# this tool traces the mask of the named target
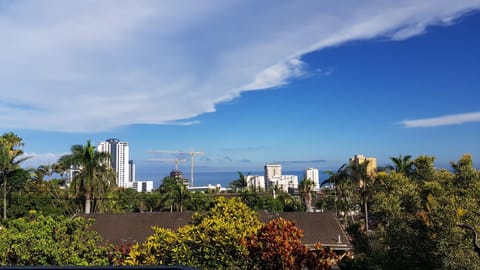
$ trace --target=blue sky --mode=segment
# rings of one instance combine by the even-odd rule
[[[83,144],[89,139],[96,143],[114,137],[129,143],[139,178],[153,177],[166,172],[173,167],[173,162],[151,161],[156,158],[177,158],[173,155],[149,153],[153,150],[205,151],[195,159],[198,171],[261,171],[266,162],[282,162],[286,170],[297,170],[312,166],[325,170],[337,168],[355,154],[377,157],[379,165],[387,165],[389,157],[401,154],[436,156],[436,167],[445,167],[464,153],[471,153],[478,168],[480,124],[479,92],[480,80],[480,1],[362,1],[332,2],[322,1],[303,1],[300,5],[289,1],[211,1],[0,1],[0,132],[13,131],[24,139],[26,154],[33,156],[26,165],[33,166],[53,162],[74,144]],[[180,165],[188,171],[188,163]]]

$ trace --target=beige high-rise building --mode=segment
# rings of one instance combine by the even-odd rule
[[[366,171],[367,175],[371,177],[375,177],[377,173],[377,162],[376,158],[372,157],[366,157],[362,155],[355,155],[355,156],[349,159],[349,162],[350,166],[357,166],[363,164],[367,161],[367,166]],[[363,181],[359,183],[362,188],[363,185]]]

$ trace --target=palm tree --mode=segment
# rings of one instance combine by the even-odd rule
[[[393,163],[395,172],[405,174],[403,175],[408,176],[412,173],[414,164],[411,155],[407,155],[405,156],[399,155],[399,157],[390,157],[390,159]]]
[[[20,163],[30,158],[30,157],[23,156],[24,152],[20,149],[23,145],[23,140],[12,132],[8,132],[10,133],[6,133],[0,137],[0,181],[3,185],[3,219],[7,219],[7,179],[18,173],[22,170],[20,167]]]
[[[54,169],[53,165],[49,164],[47,165],[41,165],[36,168],[32,173],[32,179],[34,182],[41,183],[45,180],[45,177],[51,178],[54,172],[55,172]]]
[[[177,210],[183,213],[183,208],[185,201],[189,198],[189,194],[188,190],[184,184],[177,181],[177,179],[170,177],[166,177],[162,180],[162,184],[160,187],[160,192],[162,195],[162,201],[164,205],[169,205],[170,211]]]
[[[236,191],[244,191],[247,186],[248,186],[247,179],[250,174],[250,172],[246,175],[245,175],[239,171],[238,170],[239,179],[235,180],[230,183],[230,186]]]
[[[84,210],[85,214],[90,214],[98,205],[103,195],[115,185],[115,174],[110,166],[110,155],[107,153],[97,151],[90,141],[89,139],[86,145],[73,145],[71,148],[71,154],[65,155],[60,158],[59,162],[64,167],[76,166],[81,171],[74,177],[70,187],[76,197],[81,199],[84,204]]]
[[[302,194],[306,207],[306,212],[313,212],[312,203],[312,193],[314,185],[314,181],[308,178],[305,178],[300,182],[299,187],[300,193]]]
[[[360,163],[353,163],[349,165],[350,176],[354,181],[354,182],[358,184],[361,189],[360,195],[363,200],[365,219],[365,230],[367,233],[369,229],[368,226],[368,205],[369,193],[370,191],[368,187],[371,185],[372,179],[373,176],[368,174],[368,165],[369,161],[365,160],[364,162]]]
[[[335,210],[337,217],[338,215],[338,207],[337,202],[338,198],[337,196],[338,190],[338,186],[336,185],[341,185],[348,177],[346,167],[347,169],[347,164],[343,164],[337,171],[337,172],[330,171],[326,171],[326,173],[330,176],[326,180],[322,182],[320,186],[323,186],[327,184],[333,185],[334,189],[334,196]]]

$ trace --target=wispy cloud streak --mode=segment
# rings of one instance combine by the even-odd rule
[[[311,73],[309,66],[301,57],[305,54],[354,40],[384,37],[394,40],[401,40],[424,33],[429,26],[449,24],[466,12],[480,8],[480,3],[475,0],[433,0],[377,1],[373,0],[341,2],[331,1],[303,1],[301,5],[292,1],[203,1],[134,1],[94,0],[72,1],[10,1],[0,4],[0,80],[4,90],[0,90],[0,122],[4,127],[76,132],[100,132],[124,125],[139,124],[196,124],[195,116],[216,110],[216,105],[234,99],[244,92],[281,86]]]
[[[403,127],[410,128],[418,128],[435,127],[439,126],[458,125],[470,122],[480,122],[480,112],[474,112],[470,113],[446,115],[438,117],[418,119],[412,120],[406,120],[399,122]]]

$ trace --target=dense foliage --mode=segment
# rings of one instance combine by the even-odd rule
[[[366,235],[360,222],[350,227],[350,232],[354,239],[357,255],[355,260],[344,266],[344,269],[480,269],[480,259],[472,244],[473,233],[457,226],[464,223],[474,226],[480,226],[479,206],[480,202],[480,175],[473,165],[471,155],[465,155],[457,162],[451,162],[452,171],[434,169],[434,157],[421,156],[410,162],[408,158],[398,158],[396,169],[392,171],[380,172],[369,187],[369,206],[371,231]]]
[[[311,183],[304,180],[299,195],[293,196],[275,189],[261,190],[247,188],[245,175],[239,173],[239,179],[232,182],[235,191],[233,200],[224,199],[218,190],[192,193],[174,178],[165,177],[159,189],[151,193],[141,193],[113,186],[112,172],[104,166],[106,157],[99,154],[89,143],[72,147],[72,153],[63,157],[58,163],[31,168],[21,168],[22,162],[27,159],[22,150],[23,140],[13,133],[5,133],[0,138],[0,157],[1,205],[3,221],[0,231],[0,265],[87,265],[126,264],[130,265],[181,264],[201,267],[207,269],[230,268],[276,269],[304,266],[310,269],[326,269],[339,260],[336,254],[322,248],[306,252],[300,241],[301,233],[290,221],[276,220],[268,224],[261,224],[253,211],[259,210],[278,211],[307,211],[311,202]],[[373,175],[367,173],[365,164],[343,165],[323,183],[330,186],[317,204],[318,208],[336,212],[351,236],[355,249],[355,259],[343,259],[341,265],[342,269],[480,269],[480,258],[472,245],[473,233],[458,225],[465,224],[480,229],[480,174],[473,166],[472,157],[468,154],[453,162],[450,169],[436,169],[434,165],[435,157],[421,155],[415,159],[408,155],[390,158],[393,164]],[[155,227],[154,234],[145,242],[132,247],[125,246],[110,250],[100,247],[100,240],[88,230],[89,222],[79,218],[70,218],[89,208],[91,212],[112,213],[164,211],[199,211],[190,224],[175,231]],[[78,173],[69,187],[66,169],[77,165]]]
[[[303,237],[303,232],[295,226],[293,222],[280,218],[271,221],[263,226],[254,234],[246,238],[243,242],[249,252],[248,260],[251,267],[255,269],[303,269],[305,265],[308,249],[301,243],[300,238]]]
[[[232,199],[228,200],[220,196],[211,211],[201,214],[196,214],[192,220],[192,224],[182,227],[176,233],[170,230],[159,228],[155,228],[155,233],[144,243],[134,246],[127,261],[128,264],[138,265],[163,264],[175,264],[195,266],[205,269],[220,269],[229,268],[233,266],[240,266],[244,262],[238,258],[245,258],[247,251],[245,247],[241,245],[241,239],[254,232],[260,225],[257,215],[238,199]]]
[[[22,266],[49,265],[66,266],[75,265],[79,266],[98,265],[108,265],[108,250],[100,245],[101,244],[100,237],[94,232],[87,229],[92,222],[82,218],[46,217],[32,212],[30,216],[9,221],[0,228],[0,265],[5,266],[11,265]]]
[[[319,246],[316,251],[311,251],[302,244],[301,239],[303,232],[295,226],[293,222],[282,219],[276,219],[266,224],[261,224],[258,219],[257,214],[238,199],[226,199],[221,197],[216,200],[215,205],[210,212],[196,215],[192,218],[192,223],[180,228],[176,231],[162,228],[154,228],[154,234],[143,243],[134,245],[124,261],[125,265],[156,265],[160,264],[173,265],[186,265],[198,267],[203,269],[303,269],[307,266],[311,269],[329,269],[339,261],[335,253],[325,250]]]

